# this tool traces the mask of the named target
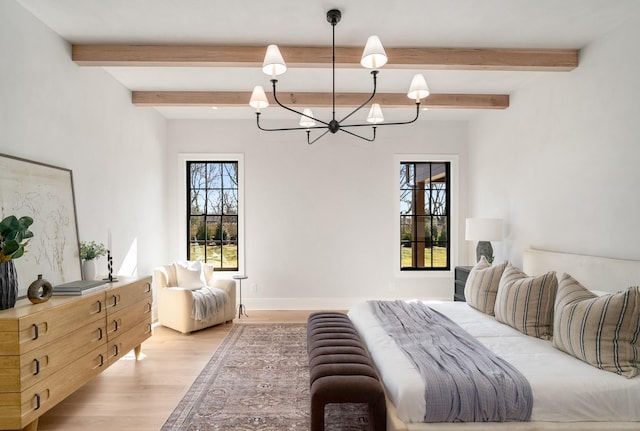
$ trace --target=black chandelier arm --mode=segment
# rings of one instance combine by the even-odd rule
[[[402,122],[380,123],[376,123],[376,127],[377,126],[404,125],[413,123],[419,118],[420,108],[420,102],[416,102],[416,113],[414,118],[410,120]],[[354,124],[340,125],[340,130],[344,130],[345,128],[354,127],[359,127],[372,126],[372,123],[362,123],[358,124]]]
[[[317,122],[324,124],[325,126],[329,126],[329,123],[314,117],[310,117],[307,115],[292,108],[288,107],[280,102],[278,98],[277,99],[276,85],[278,81],[276,79],[272,79],[273,96],[276,103],[281,107],[294,113],[305,117],[310,118]],[[291,130],[307,129],[307,127],[300,127],[302,128],[286,129]],[[313,128],[325,128],[322,126],[317,127],[310,127]]]
[[[371,73],[373,77],[373,90],[371,95],[368,99],[355,109],[339,121],[339,123],[341,123],[350,117],[371,102],[371,100],[375,97],[376,93],[377,85],[377,77],[378,71],[374,69]],[[335,98],[335,94],[334,92],[334,96]]]
[[[256,112],[256,116],[257,126],[260,130],[265,131],[291,131],[300,130],[323,129],[327,129],[327,126],[320,126],[302,127],[280,128],[266,128],[260,125],[260,112]]]
[[[373,126],[373,136],[372,138],[368,138],[342,128],[339,130],[353,136],[369,142],[373,142],[375,140],[376,136],[376,126]]]
[[[309,145],[312,145],[323,137],[328,133],[329,133],[329,130],[327,130],[323,133],[319,135],[319,136],[312,140],[310,140],[310,130],[307,130],[307,141]]]

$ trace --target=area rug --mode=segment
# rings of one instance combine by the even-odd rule
[[[309,382],[308,359],[306,347],[306,324],[235,324],[177,407],[162,427],[162,431],[254,430],[267,431],[309,431]],[[368,429],[368,420],[366,406],[357,404],[343,405],[330,404],[325,411],[325,430],[359,431]]]

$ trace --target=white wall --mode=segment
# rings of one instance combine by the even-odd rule
[[[166,121],[154,111],[137,109],[130,102],[130,93],[100,68],[80,68],[71,61],[69,45],[14,1],[1,1],[0,6],[0,152],[69,169],[73,172],[80,240],[107,242],[107,231],[111,228],[114,253],[114,267],[122,274],[151,274],[152,267],[167,261],[165,203],[165,155]],[[22,295],[37,274],[18,279]],[[106,274],[106,261],[103,257],[99,262],[99,270]]]
[[[177,202],[179,187],[184,187],[184,180],[178,176],[178,153],[243,153],[245,162],[246,224],[246,273],[249,278],[243,282],[243,298],[250,309],[292,309],[345,308],[360,298],[391,297],[453,297],[452,273],[408,277],[395,274],[394,269],[399,260],[399,244],[394,241],[399,216],[394,212],[398,175],[394,168],[394,154],[459,154],[460,172],[466,172],[467,125],[459,122],[420,122],[414,125],[380,129],[375,143],[367,143],[343,134],[327,136],[312,146],[307,145],[304,132],[260,132],[252,121],[168,121],[169,202]],[[176,229],[185,229],[177,220],[185,208],[174,204],[169,212],[169,226]],[[177,250],[183,245],[173,238],[169,248]],[[454,244],[454,265],[457,260],[459,244]],[[251,284],[257,285],[257,292],[251,292]],[[466,175],[461,174],[460,181],[466,182]],[[467,197],[461,196],[461,206]]]
[[[630,17],[627,24],[581,50],[579,67],[570,73],[545,74],[515,93],[511,100],[511,107],[505,112],[484,115],[470,125],[469,152],[470,162],[469,215],[483,217],[504,217],[508,225],[509,236],[502,242],[494,244],[497,259],[509,259],[520,265],[523,248],[531,247],[566,252],[640,260],[640,228],[637,220],[640,209],[640,195],[637,188],[640,183],[640,102],[640,58],[637,54],[637,43],[640,39],[639,14]]]

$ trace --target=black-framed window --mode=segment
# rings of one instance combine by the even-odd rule
[[[187,258],[212,264],[215,271],[237,271],[240,253],[239,246],[239,202],[238,161],[187,161]]]
[[[400,212],[399,216],[400,230],[400,267],[402,271],[427,270],[450,270],[450,209],[451,185],[450,162],[433,162],[423,161],[417,162],[401,161],[400,166],[399,178],[400,196]]]

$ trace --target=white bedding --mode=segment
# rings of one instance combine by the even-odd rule
[[[640,377],[629,379],[610,372],[599,370],[552,347],[550,342],[527,336],[508,326],[498,322],[494,318],[473,309],[463,302],[427,302],[427,304],[452,319],[491,350],[515,366],[529,381],[533,391],[534,401],[531,421],[550,422],[629,422],[640,421]],[[418,372],[388,336],[371,312],[369,304],[364,302],[353,306],[348,314],[368,347],[382,379],[388,396],[397,409],[397,416],[405,423],[421,422],[424,415],[424,386]]]

